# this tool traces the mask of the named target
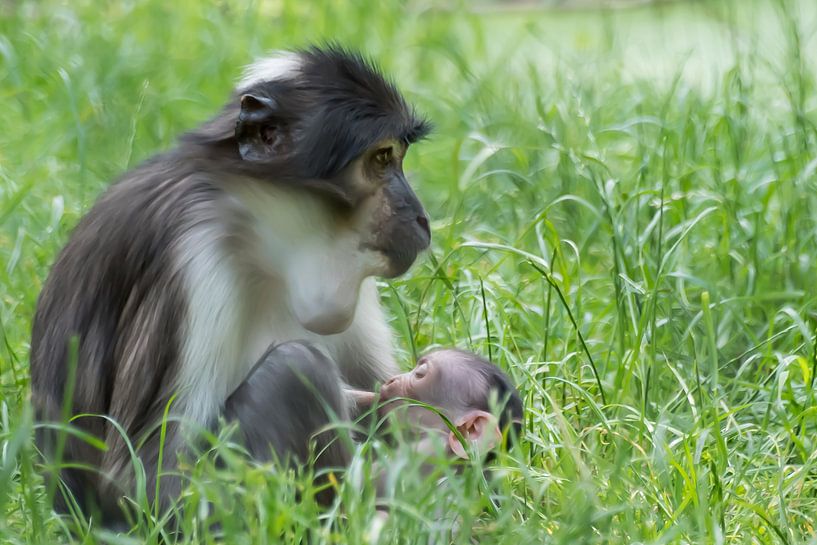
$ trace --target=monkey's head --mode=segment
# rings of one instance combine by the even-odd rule
[[[455,349],[444,349],[429,353],[419,359],[413,370],[393,377],[381,386],[380,395],[382,413],[400,411],[399,420],[418,430],[437,430],[447,434],[448,447],[453,454],[463,458],[468,458],[459,441],[438,414],[423,407],[389,400],[405,398],[425,403],[437,409],[455,425],[465,439],[477,443],[489,451],[502,440],[502,429],[513,428],[512,437],[520,435],[523,416],[523,408],[520,396],[507,375],[494,365],[472,353]]]
[[[249,66],[223,113],[192,135],[192,139],[228,156],[231,170],[239,172],[247,182],[238,191],[258,222],[265,268],[286,278],[292,310],[304,327],[319,334],[340,333],[352,322],[362,280],[370,276],[394,277],[403,274],[430,242],[429,222],[425,210],[406,180],[402,164],[410,145],[427,135],[431,126],[415,113],[392,84],[362,57],[335,46],[278,54]]]

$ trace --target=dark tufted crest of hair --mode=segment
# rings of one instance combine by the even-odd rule
[[[321,178],[331,177],[356,157],[379,140],[391,138],[410,144],[426,136],[431,128],[430,123],[416,114],[391,82],[387,80],[373,63],[359,55],[334,45],[319,48],[314,47],[300,53],[303,62],[292,91],[309,104],[300,111],[310,112],[300,123],[299,146],[316,170],[305,174]]]
[[[383,75],[373,62],[334,43],[288,53],[296,58],[297,66],[287,74],[270,80],[260,79],[238,89],[220,114],[182,138],[182,142],[196,146],[205,146],[210,150],[204,154],[215,162],[227,162],[233,170],[246,172],[260,178],[270,177],[280,181],[325,180],[333,178],[355,159],[378,142],[389,139],[411,144],[426,137],[432,129],[431,123],[419,114],[408,104],[392,82]],[[273,124],[286,135],[287,144],[282,152],[249,164],[241,164],[237,151],[235,130],[242,96],[249,94],[275,105]]]

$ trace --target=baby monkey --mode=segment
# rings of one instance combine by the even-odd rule
[[[496,366],[475,354],[457,349],[440,349],[420,357],[412,370],[390,378],[381,387],[379,392],[351,391],[358,410],[364,411],[377,402],[377,416],[389,417],[408,441],[411,451],[424,459],[439,453],[468,460],[469,454],[458,437],[441,415],[445,417],[471,447],[474,455],[483,460],[490,460],[503,439],[503,431],[512,440],[520,437],[523,419],[523,405],[519,394],[507,375]],[[384,470],[391,464],[379,459],[373,470],[378,497],[385,497],[386,477]],[[378,536],[388,517],[388,509],[381,504],[376,510],[369,532],[371,536]],[[431,463],[424,461],[419,468],[426,474],[434,469]]]
[[[431,453],[441,439],[445,441],[446,451],[455,456],[468,460],[468,455],[458,437],[441,415],[445,416],[464,439],[478,450],[479,455],[487,455],[502,442],[504,431],[512,438],[520,436],[523,419],[523,405],[519,394],[507,375],[496,366],[473,353],[457,349],[440,349],[420,357],[412,370],[388,379],[381,387],[379,393],[358,391],[351,392],[359,410],[364,410],[378,401],[378,416],[391,415],[414,444],[418,453]],[[418,401],[434,408],[438,413],[408,400]]]
[[[441,452],[466,459],[470,456],[457,436],[440,416],[444,415],[479,456],[488,459],[493,456],[493,449],[501,444],[504,431],[512,438],[519,437],[522,428],[523,408],[520,396],[506,374],[489,362],[472,353],[456,349],[443,349],[421,356],[413,370],[390,378],[381,386],[379,393],[356,390],[341,391],[339,371],[326,355],[304,343],[288,342],[269,350],[241,387],[226,401],[225,414],[227,420],[253,424],[247,427],[239,427],[239,440],[255,460],[282,459],[303,463],[310,458],[310,443],[319,455],[315,460],[316,469],[336,468],[351,462],[351,453],[347,443],[336,436],[331,425],[349,418],[350,414],[372,413],[375,406],[379,417],[389,416],[408,442],[411,450],[424,459]],[[284,413],[286,408],[291,414],[282,433],[280,426],[264,426],[271,416]],[[328,505],[335,493],[328,486],[318,500]],[[287,396],[270,395],[276,388],[287,392]],[[418,401],[435,409],[431,410],[408,400]],[[433,469],[433,464],[423,463],[425,470]]]

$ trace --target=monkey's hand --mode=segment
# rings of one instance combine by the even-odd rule
[[[361,414],[371,409],[379,397],[377,393],[368,391],[345,388],[345,392],[353,413]]]

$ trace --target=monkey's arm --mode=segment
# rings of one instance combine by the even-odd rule
[[[370,409],[373,405],[377,398],[377,394],[376,393],[363,390],[359,390],[350,388],[346,388],[345,392],[351,404],[360,411],[365,411]]]
[[[252,457],[258,460],[283,459],[294,455],[294,461],[305,464],[310,458],[310,442],[315,442],[316,469],[345,468],[349,463],[349,445],[333,424],[348,421],[347,401],[344,397],[339,373],[334,363],[321,352],[306,343],[292,341],[276,345],[267,352],[246,379],[226,400],[224,415],[228,421],[238,421],[241,440]],[[334,488],[324,487],[317,500],[327,505],[333,500]]]
[[[377,403],[379,396],[377,393],[364,390],[360,390],[345,386],[343,391],[351,420],[365,427],[369,424],[372,410]]]

